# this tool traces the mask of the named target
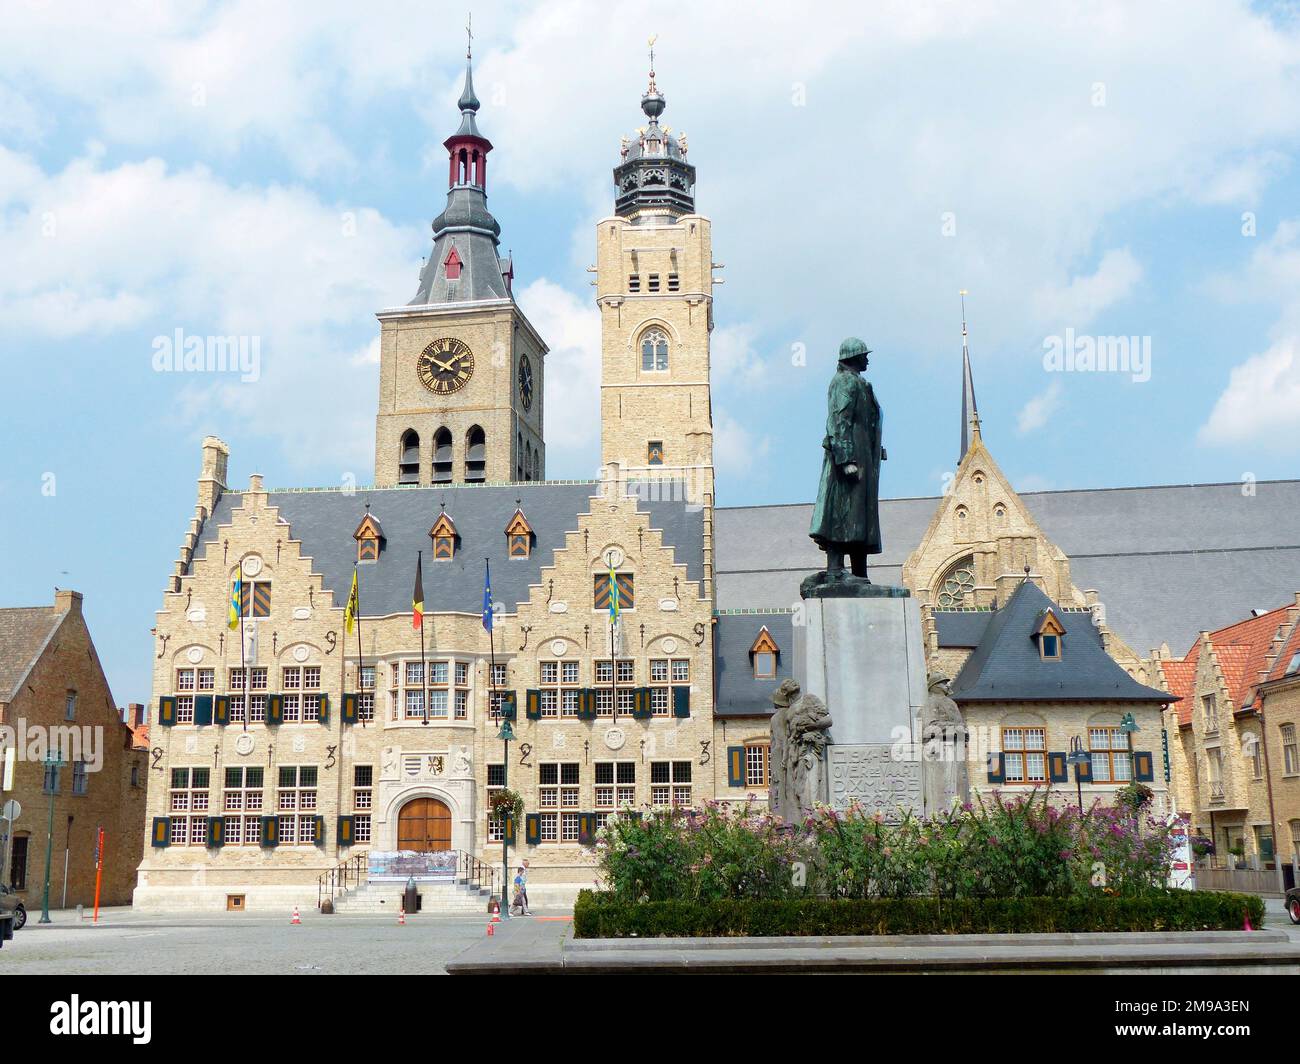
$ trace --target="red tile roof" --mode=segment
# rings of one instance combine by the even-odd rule
[[[1287,675],[1288,666],[1293,658],[1300,653],[1300,623],[1296,623],[1293,627],[1287,640],[1270,671],[1268,679],[1273,680],[1280,679]]]
[[[1166,660],[1161,663],[1166,683],[1171,694],[1177,696],[1182,700],[1175,704],[1180,726],[1190,726],[1193,706],[1193,696],[1200,646],[1199,639],[1183,660]]]

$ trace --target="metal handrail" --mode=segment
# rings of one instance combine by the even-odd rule
[[[336,897],[358,888],[368,880],[368,850],[350,857],[336,867],[318,877],[318,899],[317,906],[319,910],[326,899],[332,901]]]
[[[497,872],[494,868],[468,852],[457,850],[457,878],[460,882],[472,885],[477,891],[487,889],[491,895],[496,895]]]

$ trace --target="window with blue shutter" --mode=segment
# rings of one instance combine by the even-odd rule
[[[652,715],[649,687],[639,687],[634,690],[633,715],[634,719],[641,720],[650,720]]]
[[[993,752],[988,755],[988,764],[987,781],[991,783],[1001,783],[1005,781],[1005,761],[1004,754],[1000,752]]]
[[[526,692],[526,698],[525,702],[526,710],[526,718],[530,720],[540,720],[541,716],[540,701],[540,690],[536,689],[528,689]]]
[[[595,844],[595,817],[593,813],[579,813],[578,841],[580,845],[591,846]]]
[[[674,718],[683,719],[690,717],[690,688],[686,686],[677,686],[672,688],[672,708]]]
[[[1092,783],[1092,769],[1090,759],[1075,765],[1075,773],[1077,781],[1083,783]]]
[[[278,816],[262,816],[261,821],[261,836],[260,845],[265,848],[275,848],[278,843]]]
[[[170,817],[153,817],[152,823],[151,844],[153,848],[165,848],[169,846],[170,840]]]
[[[329,717],[329,696],[325,693],[321,693],[319,697],[319,723],[323,725],[328,723]]]
[[[1067,754],[1064,752],[1049,752],[1047,756],[1050,783],[1065,783],[1069,780]]]
[[[501,700],[501,718],[513,721],[517,719],[517,694],[513,691],[503,691],[500,696]]]
[[[517,830],[516,829],[516,820],[513,813],[507,813],[503,818],[503,840],[506,845],[512,846],[516,845]]]
[[[314,819],[314,844],[319,847],[324,847],[326,838],[325,833],[325,819],[323,815],[317,815]]]
[[[358,716],[358,696],[354,693],[345,693],[342,697],[342,703],[341,718],[343,723],[348,724],[355,724]]]
[[[169,727],[175,725],[176,721],[176,701],[174,696],[160,696],[159,700],[158,715],[158,724]]]
[[[534,846],[540,844],[540,814],[534,813],[525,814],[525,843]]]
[[[353,815],[339,815],[337,825],[337,844],[340,848],[352,846],[355,838],[355,820]]]
[[[199,695],[194,698],[194,724],[199,725],[211,725],[213,721],[213,695]]]
[[[214,697],[213,708],[213,717],[214,723],[221,725],[225,725],[229,723],[229,695],[218,695]]]
[[[1154,778],[1154,766],[1152,753],[1148,751],[1136,751],[1134,756],[1135,779],[1140,782],[1152,782]]]
[[[265,719],[265,725],[280,725],[283,720],[283,696],[279,694],[272,694],[267,696]]]
[[[729,746],[727,752],[728,786],[733,787],[742,787],[746,785],[745,747],[741,746]]]
[[[224,843],[224,818],[217,816],[207,818],[207,848],[221,848]]]

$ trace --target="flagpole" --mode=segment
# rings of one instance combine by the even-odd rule
[[[420,626],[421,650],[422,701],[423,725],[428,726],[428,706],[427,702],[428,694],[427,667],[425,652],[425,639],[423,619],[423,598],[421,604],[421,622]],[[422,577],[422,551],[419,551],[417,565]],[[421,578],[421,593],[423,592]]]
[[[249,680],[245,658],[244,619],[244,589],[241,560],[239,564],[240,577],[238,582],[239,590],[239,629],[241,652],[241,680],[243,691],[243,700],[244,704],[242,730],[246,732],[248,727],[248,720],[251,713],[251,704],[249,692]]]

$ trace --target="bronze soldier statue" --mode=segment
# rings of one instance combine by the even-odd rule
[[[888,457],[882,445],[882,409],[875,397],[871,384],[862,378],[870,352],[862,340],[851,337],[841,343],[837,370],[830,384],[822,473],[809,535],[827,555],[827,571],[810,579],[814,584],[845,581],[844,556],[849,555],[852,575],[867,581],[867,556],[883,552],[879,515],[879,487],[880,463]]]

